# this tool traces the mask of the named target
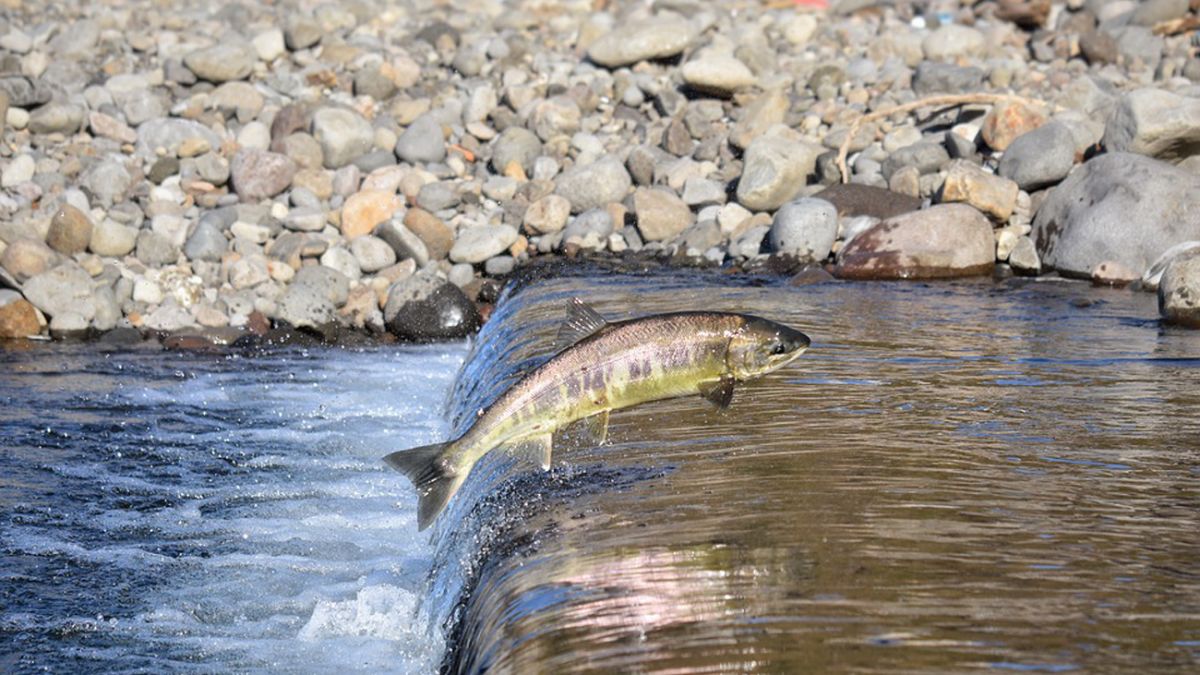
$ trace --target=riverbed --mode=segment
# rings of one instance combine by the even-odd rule
[[[1153,296],[1052,279],[789,286],[776,280],[681,273],[615,276],[592,272],[511,286],[472,345],[289,350],[211,355],[64,345],[4,350],[1,476],[0,669],[417,672],[737,671],[806,672],[1118,671],[1196,667],[1200,653],[1200,335],[1159,325]],[[615,414],[606,445],[563,444],[549,473],[505,457],[487,457],[429,533],[416,533],[413,489],[377,460],[383,453],[461,433],[477,410],[546,356],[566,302],[577,295],[613,319],[665,311],[707,309],[755,313],[792,325],[813,337],[811,350],[786,369],[739,388],[728,411],[717,411],[699,397],[651,404]]]

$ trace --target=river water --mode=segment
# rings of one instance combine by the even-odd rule
[[[60,346],[1,352],[4,438],[0,464],[0,669],[326,671],[334,669],[405,672],[892,672],[1189,670],[1200,663],[1200,334],[1160,327],[1153,296],[1056,281],[788,285],[683,273],[617,277],[595,274],[541,280],[507,293],[471,351],[460,345],[212,356]],[[812,349],[790,367],[739,389],[729,410],[718,412],[699,398],[661,402],[614,414],[606,445],[563,444],[547,474],[501,455],[486,457],[429,534],[416,534],[412,488],[377,462],[387,451],[455,434],[522,372],[541,363],[570,297],[583,297],[612,319],[687,308],[752,312],[793,325],[813,337]]]

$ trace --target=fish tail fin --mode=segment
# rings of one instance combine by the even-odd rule
[[[465,476],[460,474],[446,456],[453,443],[438,443],[394,452],[384,457],[384,461],[391,467],[404,473],[413,483],[419,494],[418,515],[418,528],[423,531],[434,521],[461,485]]]

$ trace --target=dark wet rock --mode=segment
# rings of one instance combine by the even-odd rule
[[[835,275],[841,278],[866,279],[915,279],[975,276],[992,273],[995,254],[995,244],[991,225],[985,216],[973,208],[962,204],[944,204],[887,219],[870,227],[847,244],[839,254]]]
[[[817,193],[813,197],[832,203],[837,209],[838,215],[843,217],[870,216],[882,220],[920,209],[922,201],[918,198],[893,192],[883,188],[858,184],[835,184]]]
[[[1075,140],[1069,128],[1061,122],[1051,122],[1043,126],[1017,137],[1006,150],[996,171],[1000,176],[1013,180],[1021,189],[1031,192],[1054,184],[1062,180],[1073,169],[1075,158]]]
[[[481,324],[481,318],[475,306],[458,287],[435,276],[421,273],[393,284],[389,289],[384,311],[385,324],[391,334],[403,340],[418,341],[453,339],[468,336],[476,332]]]
[[[1166,249],[1186,241],[1200,239],[1200,211],[1194,207],[1200,200],[1200,176],[1161,161],[1130,153],[1112,153],[1097,157],[1081,166],[1051,192],[1034,219],[1032,236],[1045,265],[1072,276],[1088,277],[1095,266],[1105,261],[1116,261],[1134,271],[1145,271]]]
[[[1200,250],[1193,250],[1176,258],[1167,265],[1158,289],[1158,301],[1160,314],[1164,320],[1171,323],[1200,329]]]

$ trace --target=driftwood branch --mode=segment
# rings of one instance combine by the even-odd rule
[[[944,108],[975,104],[989,104],[993,105],[1004,102],[1014,102],[1032,106],[1048,107],[1046,103],[1038,100],[1007,94],[972,93],[932,96],[900,105],[874,111],[861,116],[850,126],[848,134],[839,147],[837,157],[837,164],[843,184],[849,182],[850,175],[847,166],[847,159],[850,145],[860,128],[865,124],[900,113],[909,113],[920,108],[931,107]]]
[[[1152,27],[1152,31],[1154,35],[1168,36],[1172,36],[1195,30],[1200,27],[1200,17],[1194,16],[1186,16],[1161,22]]]

